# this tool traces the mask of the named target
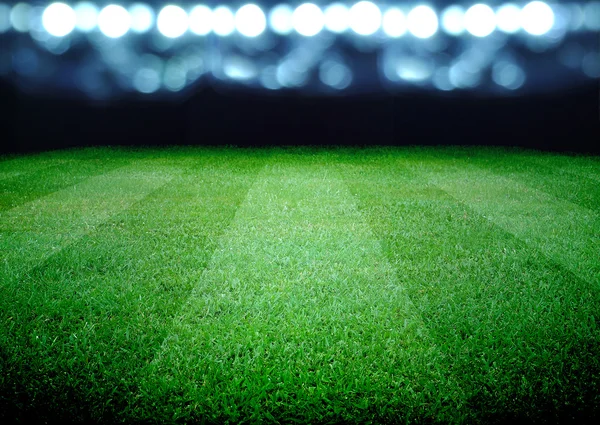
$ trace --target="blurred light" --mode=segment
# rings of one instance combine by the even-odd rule
[[[325,8],[324,12],[325,22],[325,27],[330,31],[336,33],[342,33],[348,29],[350,25],[350,12],[347,6],[341,3],[334,3]]]
[[[296,8],[292,15],[294,29],[301,35],[309,37],[317,34],[324,28],[324,15],[320,8],[314,4],[310,3],[304,3]]]
[[[217,35],[222,36],[227,36],[233,33],[235,27],[234,16],[232,12],[228,7],[224,6],[220,6],[214,9],[212,17],[213,21],[213,30]]]
[[[1,3],[0,4],[0,34],[9,30],[11,26],[10,19],[10,13],[11,9],[8,5]]]
[[[75,26],[79,31],[85,32],[89,32],[96,28],[97,24],[99,10],[93,3],[87,2],[80,2],[75,5],[74,9],[76,17],[76,21]]]
[[[19,3],[14,5],[10,13],[10,21],[14,29],[19,32],[26,32],[30,30],[31,6],[28,4],[23,3]]]
[[[12,60],[13,68],[18,74],[29,76],[34,75],[38,69],[39,62],[37,52],[32,49],[26,48],[18,48],[13,54]]]
[[[551,8],[545,3],[538,1],[534,1],[527,4],[521,11],[521,23],[524,30],[533,35],[542,35],[547,33],[554,25],[554,14]]]
[[[408,29],[416,38],[428,38],[432,36],[437,32],[438,26],[438,21],[436,13],[428,6],[421,5],[412,9],[407,15]]]
[[[583,57],[582,65],[582,69],[585,75],[591,78],[600,78],[600,53],[596,52],[590,52]]]
[[[188,14],[181,8],[174,5],[166,5],[159,13],[157,19],[157,27],[161,34],[169,38],[176,38],[182,36],[188,29]]]
[[[160,77],[157,71],[153,69],[149,68],[142,68],[135,73],[133,80],[133,87],[138,91],[145,94],[152,93],[156,91],[160,88]]]
[[[454,89],[454,87],[450,81],[449,76],[449,67],[442,67],[438,68],[432,78],[432,82],[435,87],[440,90],[445,91],[449,91]]]
[[[462,34],[465,30],[464,17],[465,13],[464,9],[460,6],[455,5],[447,8],[443,11],[441,19],[441,25],[445,32],[449,34],[454,36]]]
[[[569,4],[563,6],[568,8],[569,19],[569,23],[568,28],[572,31],[577,31],[582,29],[584,22],[584,17],[583,10],[581,6],[577,4]]]
[[[277,34],[286,35],[292,32],[294,27],[293,22],[293,10],[290,6],[283,4],[275,6],[270,12],[269,15],[269,25],[272,30]]]
[[[242,57],[238,56],[227,57],[224,61],[223,68],[224,74],[228,77],[235,80],[249,80],[256,77],[257,72],[256,68],[254,64],[248,60]]]
[[[397,8],[389,8],[383,15],[382,26],[384,33],[390,37],[399,37],[405,34],[407,30],[406,18],[403,12]]]
[[[235,19],[235,25],[238,32],[247,37],[255,37],[263,33],[266,28],[266,18],[261,8],[254,4],[248,4],[243,6],[236,12]]]
[[[144,33],[150,30],[154,23],[154,13],[152,9],[148,5],[141,3],[134,3],[129,9],[129,13],[131,17],[131,30],[137,33]]]
[[[210,33],[212,29],[212,12],[210,8],[204,5],[198,5],[191,10],[189,17],[189,28],[192,33],[199,35],[206,35]]]
[[[131,25],[130,17],[126,9],[119,5],[111,4],[102,9],[98,17],[98,26],[101,32],[106,36],[110,38],[119,38],[127,33]]]
[[[396,66],[396,71],[399,77],[403,80],[413,82],[418,82],[423,81],[431,77],[433,71],[433,67],[432,63],[421,58],[406,58],[399,60]]]
[[[63,3],[53,3],[46,7],[42,16],[42,24],[46,31],[50,34],[57,37],[62,37],[68,35],[74,30],[76,22],[76,15],[73,9],[69,6]]]
[[[272,90],[276,90],[282,87],[281,86],[278,81],[276,76],[277,72],[277,67],[273,66],[268,66],[263,69],[261,74],[259,78],[261,84],[266,88]]]
[[[496,15],[496,19],[497,27],[502,31],[506,33],[514,33],[518,32],[521,28],[520,17],[521,9],[517,6],[513,4],[509,3],[499,7]]]
[[[350,26],[354,32],[360,35],[366,36],[374,34],[380,27],[382,18],[380,9],[374,4],[368,1],[360,1],[351,7],[350,12]]]
[[[577,69],[581,65],[585,52],[584,48],[579,43],[573,42],[569,42],[563,45],[559,51],[558,56],[560,62],[567,67],[573,69]]]
[[[332,61],[326,61],[319,67],[319,77],[322,83],[338,90],[342,90],[348,87],[352,81],[352,77],[349,69],[342,64]]]
[[[584,24],[588,30],[593,31],[600,31],[600,2],[596,1],[591,1],[593,2],[587,3],[584,7],[583,11],[584,19]]]
[[[492,69],[492,78],[495,83],[510,90],[515,90],[521,87],[525,81],[525,73],[519,66],[509,62],[503,61],[494,65]]]
[[[488,6],[484,4],[476,4],[467,10],[464,16],[464,25],[466,30],[471,34],[477,37],[485,37],[491,34],[494,30],[496,26],[496,17],[494,11]]]
[[[464,62],[460,61],[459,62],[451,66],[448,73],[450,83],[457,88],[472,88],[476,87],[479,83],[480,77],[479,73],[469,71],[465,66]]]
[[[165,68],[163,79],[164,84],[167,89],[174,92],[179,91],[185,87],[187,78],[185,70],[181,62],[178,58],[174,58],[169,60]]]

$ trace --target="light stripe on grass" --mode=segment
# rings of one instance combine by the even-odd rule
[[[219,236],[228,225],[251,184],[262,161],[247,154],[239,155],[229,151],[226,156],[204,151],[196,151],[166,160],[155,161],[157,168],[166,162],[173,166],[173,179],[128,208],[92,229],[78,241],[50,258],[18,281],[19,290],[11,292],[11,298],[0,302],[3,317],[14,316],[4,324],[10,333],[0,347],[11,356],[7,366],[13,383],[5,383],[4,394],[17,382],[16,394],[38,400],[38,410],[48,407],[46,411],[37,411],[38,418],[45,414],[51,417],[86,415],[102,422],[112,422],[127,415],[136,400],[132,399],[140,370],[149,362],[165,337],[167,328],[211,256]]]
[[[401,420],[426,416],[450,406],[458,395],[448,392],[444,401],[433,395],[447,386],[445,375],[438,369],[437,352],[419,316],[382,252],[379,243],[357,210],[353,198],[332,167],[299,157],[285,159],[267,168],[250,191],[188,301],[173,323],[171,333],[147,373],[148,378],[141,388],[148,403],[159,397],[171,410],[166,417],[226,420],[313,421],[340,420],[364,422],[370,418]]]
[[[92,230],[99,224],[114,214],[128,207],[162,185],[168,182],[172,177],[169,173],[159,169],[151,161],[145,162],[140,161],[134,165],[117,169],[23,205],[0,215],[0,289],[50,256]]]
[[[597,284],[600,282],[600,217],[598,213],[570,202],[559,199],[508,178],[500,176],[470,164],[468,160],[427,158],[422,161],[408,161],[407,164],[411,169],[498,225],[589,282]]]
[[[597,313],[600,309],[600,294],[594,286],[552,262],[542,254],[444,192],[421,174],[414,173],[406,166],[414,161],[412,150],[386,150],[361,160],[360,152],[342,159],[341,172],[375,231],[382,238],[389,261],[394,265],[437,345],[445,355],[441,366],[452,370],[465,394],[463,407],[469,423],[503,423],[510,418],[520,418],[526,421],[548,420],[553,423],[573,416],[589,414],[600,401],[600,360],[597,355],[600,332]],[[431,156],[421,165],[431,175]],[[415,157],[424,158],[422,151]]]

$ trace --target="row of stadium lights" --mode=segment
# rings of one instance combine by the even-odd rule
[[[533,1],[522,7],[509,3],[496,8],[480,3],[465,9],[457,4],[444,9],[439,18],[434,9],[426,5],[417,5],[406,12],[396,7],[386,7],[384,11],[372,2],[361,1],[349,7],[341,3],[334,3],[322,9],[313,3],[305,3],[293,8],[283,3],[271,9],[267,15],[257,4],[247,4],[234,11],[224,5],[212,9],[203,5],[194,6],[189,12],[178,6],[171,4],[163,7],[156,17],[152,8],[142,3],[133,4],[127,9],[120,5],[110,4],[101,9],[89,2],[77,3],[74,7],[60,2],[52,3],[43,10],[41,21],[43,29],[51,35],[57,37],[67,36],[76,29],[82,32],[89,32],[97,28],[107,37],[116,38],[124,36],[128,32],[145,33],[155,26],[167,38],[178,38],[189,32],[198,35],[207,35],[211,32],[219,36],[228,36],[236,31],[246,37],[256,37],[268,30],[280,35],[286,35],[294,32],[307,37],[314,36],[325,30],[338,34],[350,31],[361,36],[369,36],[381,31],[388,37],[395,38],[409,33],[415,37],[424,39],[433,36],[440,28],[449,35],[458,36],[466,32],[476,37],[485,37],[497,30],[511,34],[523,31],[530,35],[541,36],[550,31],[555,23],[555,11],[547,4],[540,1]],[[11,27],[18,31],[27,31],[29,24],[23,21],[31,7],[23,2],[11,8],[0,3],[0,32],[7,32]]]

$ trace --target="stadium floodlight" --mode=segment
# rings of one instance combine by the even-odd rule
[[[213,10],[213,29],[214,33],[220,36],[228,36],[234,32],[235,28],[235,22],[234,15],[230,8],[225,6],[219,6]]]
[[[131,30],[137,33],[144,33],[150,30],[154,24],[154,13],[152,9],[148,5],[141,3],[133,3],[129,8],[129,12],[131,19]]]
[[[554,12],[546,3],[539,1],[533,1],[524,6],[521,12],[521,24],[524,30],[530,34],[538,36],[545,34],[553,27],[555,20]]]
[[[272,31],[277,34],[282,35],[286,35],[291,33],[294,29],[293,22],[293,14],[294,10],[290,6],[286,4],[281,4],[276,6],[270,11],[269,16],[269,26]]]
[[[435,12],[431,7],[424,5],[419,5],[410,11],[407,16],[407,26],[410,33],[418,38],[424,39],[432,37],[438,31],[438,19]]]
[[[352,6],[350,9],[350,26],[354,32],[360,35],[365,36],[371,35],[380,29],[382,17],[380,9],[373,3],[368,1],[360,1]]]
[[[159,13],[157,19],[157,27],[161,34],[169,38],[177,38],[183,35],[187,31],[189,26],[188,21],[188,15],[181,7],[173,5],[166,5]]]
[[[323,28],[325,23],[324,15],[321,9],[317,5],[310,3],[304,3],[297,7],[294,11],[292,16],[294,29],[301,35],[309,37],[317,35]]]
[[[247,4],[238,9],[235,15],[235,27],[239,33],[247,37],[255,37],[263,33],[266,28],[266,18],[264,13],[261,8],[254,4]]]
[[[462,34],[465,30],[465,26],[464,19],[465,11],[462,6],[453,5],[448,7],[442,12],[441,19],[441,26],[446,33],[450,35],[457,36]]]
[[[76,19],[75,28],[82,32],[89,32],[96,28],[97,24],[99,10],[96,5],[90,2],[80,2],[75,5],[73,9],[75,13]]]
[[[324,11],[325,23],[325,28],[330,31],[334,33],[343,33],[349,28],[350,24],[350,12],[349,8],[345,5],[341,3],[333,3],[326,7]]]
[[[77,17],[75,11],[65,3],[55,2],[46,7],[42,15],[42,24],[45,30],[50,34],[57,37],[63,37],[71,33],[75,29]]]
[[[203,36],[209,34],[212,30],[212,16],[213,12],[210,8],[204,5],[198,5],[193,8],[190,12],[189,17],[189,28],[192,33]]]
[[[385,34],[389,36],[394,38],[399,37],[403,35],[407,32],[407,25],[406,18],[404,14],[400,9],[396,8],[390,8],[383,14],[382,23],[382,28]]]
[[[479,37],[485,37],[491,34],[496,29],[496,15],[490,6],[480,3],[472,6],[465,12],[464,19],[464,26],[467,31],[474,36]]]
[[[106,36],[110,38],[119,38],[126,34],[130,30],[131,21],[130,16],[126,9],[119,5],[111,4],[101,10],[98,16],[98,26],[101,32]]]
[[[499,7],[497,11],[496,16],[497,25],[498,29],[506,33],[512,34],[518,32],[521,28],[520,17],[521,9],[516,5],[511,3],[507,3]]]

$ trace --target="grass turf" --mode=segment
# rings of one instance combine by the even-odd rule
[[[497,423],[506,421],[591,423],[600,412],[600,159],[526,151],[475,148],[296,149],[241,150],[176,148],[139,150],[96,148],[0,158],[0,421],[133,422],[474,423]]]

